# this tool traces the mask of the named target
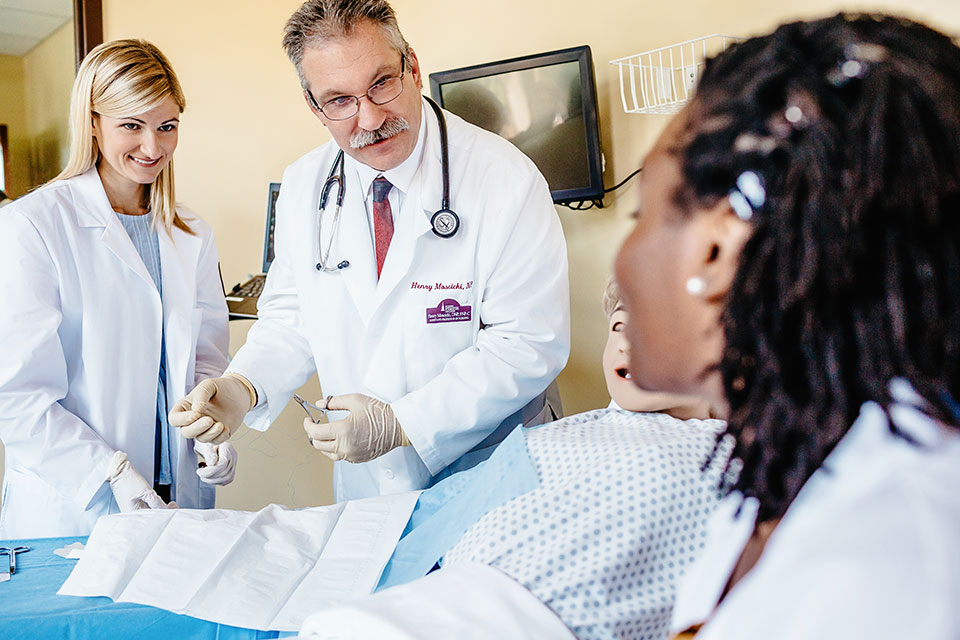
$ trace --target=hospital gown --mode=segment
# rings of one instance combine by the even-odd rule
[[[704,524],[718,501],[716,486],[729,450],[728,441],[706,470],[701,470],[724,424],[718,420],[677,420],[665,414],[606,409],[579,414],[525,432],[528,450],[541,486],[494,509],[474,524],[442,560],[444,565],[472,561],[490,565],[512,577],[553,610],[578,637],[585,640],[613,638],[665,639],[678,578],[704,545]]]

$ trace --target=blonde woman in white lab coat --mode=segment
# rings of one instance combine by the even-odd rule
[[[175,206],[172,156],[177,145],[179,118],[185,104],[179,82],[164,55],[152,45],[135,39],[105,43],[92,51],[82,63],[72,94],[70,158],[64,171],[54,180],[3,209],[0,219],[0,430],[6,456],[0,512],[0,539],[89,534],[98,516],[119,511],[167,507],[166,498],[186,507],[213,507],[214,486],[232,480],[236,453],[229,447],[206,445],[202,470],[192,443],[166,425],[166,407],[202,379],[220,374],[227,364],[227,315],[212,230],[196,216]]]

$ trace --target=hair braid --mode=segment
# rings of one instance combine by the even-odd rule
[[[949,38],[915,22],[883,16],[840,15],[812,22],[787,24],[769,35],[736,45],[708,63],[694,102],[690,128],[679,151],[686,185],[677,198],[709,205],[728,195],[746,170],[759,175],[766,197],[753,218],[754,232],[742,253],[723,318],[727,346],[720,366],[731,411],[728,430],[738,438],[734,455],[744,464],[734,486],[759,499],[761,519],[780,516],[851,425],[866,400],[890,406],[889,382],[903,376],[927,401],[930,415],[953,425],[959,420],[956,398],[960,396],[960,105],[960,50]]]

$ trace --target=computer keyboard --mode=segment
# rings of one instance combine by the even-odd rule
[[[262,291],[265,281],[265,276],[261,275],[257,275],[245,283],[236,285],[230,294],[231,296],[242,297],[258,297]]]

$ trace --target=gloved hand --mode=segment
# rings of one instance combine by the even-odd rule
[[[234,480],[238,455],[234,446],[228,442],[217,445],[195,441],[194,451],[203,458],[196,472],[203,483],[214,485],[226,485]]]
[[[351,414],[346,418],[335,422],[315,424],[308,418],[304,419],[304,427],[313,446],[333,460],[344,460],[356,463],[372,460],[397,447],[411,445],[389,404],[363,394],[348,394],[328,397],[324,408],[330,410],[347,410]]]
[[[111,461],[107,479],[121,512],[128,512],[143,509],[156,509],[177,508],[176,502],[165,503],[146,480],[133,466],[129,461],[126,453],[118,450]]]
[[[186,396],[178,401],[171,410],[168,418],[171,425],[182,428],[181,434],[185,437],[215,444],[225,442],[240,425],[245,415],[256,404],[256,396],[251,383],[237,374],[229,373],[221,377],[206,379],[199,384]]]

